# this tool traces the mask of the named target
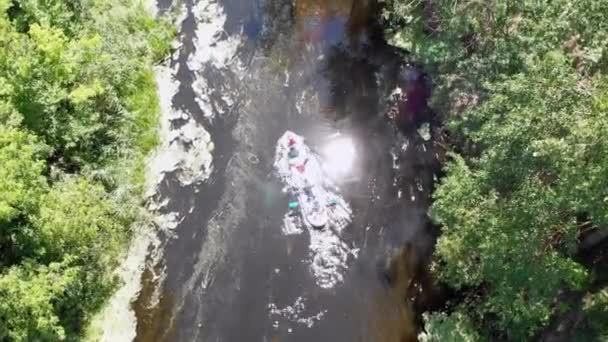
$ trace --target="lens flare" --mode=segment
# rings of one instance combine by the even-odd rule
[[[353,140],[347,137],[340,137],[329,142],[323,149],[323,154],[325,161],[324,165],[325,171],[331,178],[341,178],[347,176],[352,170],[354,162],[356,158],[356,149]]]

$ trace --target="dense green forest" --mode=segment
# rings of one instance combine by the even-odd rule
[[[170,52],[173,30],[169,24],[150,17],[139,2],[134,0],[0,0],[0,341],[53,341],[78,339],[91,316],[107,299],[116,283],[111,274],[129,237],[129,227],[139,216],[143,196],[145,156],[157,143],[156,129],[158,112],[158,102],[152,66]]]
[[[435,193],[431,216],[441,226],[442,232],[437,244],[432,270],[439,281],[456,293],[443,311],[426,314],[423,341],[522,341],[538,339],[549,334],[556,323],[566,324],[567,339],[581,341],[608,341],[608,292],[605,263],[594,262],[601,248],[585,250],[585,240],[608,229],[608,42],[608,2],[603,0],[524,0],[520,1],[388,0],[383,15],[391,42],[410,51],[412,58],[425,68],[434,78],[433,107],[443,118],[449,133],[451,152],[444,177]]]

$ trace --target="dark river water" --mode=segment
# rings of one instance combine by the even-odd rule
[[[319,1],[306,0],[284,1],[219,0],[202,2],[187,0],[179,4],[161,0],[160,11],[188,10],[180,29],[180,46],[170,66],[178,66],[179,90],[173,100],[173,106],[191,114],[210,134],[215,147],[213,151],[213,172],[203,184],[184,186],[169,176],[160,188],[163,196],[171,199],[168,210],[181,213],[183,220],[171,233],[161,233],[162,259],[144,272],[142,291],[133,305],[137,318],[137,341],[415,341],[420,310],[429,298],[423,267],[434,243],[434,231],[427,218],[430,193],[438,164],[433,141],[421,139],[414,128],[402,134],[387,117],[389,95],[397,85],[397,75],[406,62],[404,54],[386,45],[374,21],[374,4],[349,0]],[[332,287],[321,288],[309,270],[309,234],[285,235],[282,228],[288,201],[272,171],[277,140],[287,129],[305,137],[309,146],[320,152],[337,133],[351,140],[356,153],[352,164],[336,181],[342,195],[352,208],[352,222],[338,237],[356,252],[341,271],[344,278]],[[226,42],[237,42],[229,63],[187,63],[194,53],[213,55]],[[199,29],[206,13],[213,15],[219,9],[225,17],[216,33],[210,32],[214,44],[202,45],[204,33]],[[201,105],[200,84],[206,88],[205,105]]]

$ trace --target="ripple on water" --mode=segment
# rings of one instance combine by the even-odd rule
[[[348,267],[349,258],[356,258],[358,254],[358,249],[352,248],[344,241],[340,235],[342,231],[351,221],[352,212],[347,202],[337,193],[337,189],[322,169],[320,164],[321,160],[303,141],[304,138],[293,133],[287,132],[279,140],[276,151],[274,167],[278,176],[285,184],[287,189],[297,194],[302,191],[305,178],[322,190],[315,196],[323,203],[330,199],[335,200],[336,204],[327,208],[330,219],[322,229],[318,229],[306,224],[299,213],[288,212],[285,217],[282,232],[286,235],[292,235],[301,234],[305,227],[309,234],[309,268],[318,286],[325,288],[332,288],[344,280],[344,274]],[[302,149],[301,153],[306,156],[306,168],[302,176],[293,173],[293,169],[289,164],[287,151],[287,138],[297,140]]]
[[[233,62],[238,47],[242,41],[242,37],[236,36],[229,36],[224,30],[224,25],[226,21],[226,15],[222,6],[216,1],[198,1],[193,9],[197,24],[194,41],[195,51],[188,57],[187,66],[196,75],[192,87],[196,95],[195,100],[202,111],[207,118],[213,118],[216,111],[227,112],[232,108],[236,95],[233,90],[221,84],[209,84],[204,74],[205,68],[211,67],[218,71],[224,69]]]
[[[131,303],[141,291],[141,279],[147,264],[157,264],[162,256],[158,231],[172,232],[184,218],[184,214],[164,211],[169,204],[169,198],[160,198],[158,187],[168,174],[174,173],[182,187],[200,183],[209,177],[212,167],[212,156],[213,144],[208,133],[203,127],[195,121],[189,113],[174,108],[172,102],[179,88],[176,76],[180,64],[176,63],[174,69],[165,65],[157,68],[155,73],[158,87],[161,114],[159,132],[161,144],[149,160],[147,174],[146,194],[150,201],[147,209],[156,216],[148,223],[139,222],[133,229],[133,236],[124,260],[116,272],[123,284],[113,296],[108,304],[92,324],[91,334],[100,334],[99,341],[129,341],[135,339],[137,322],[135,314],[131,308]],[[185,20],[187,12],[184,5],[181,15],[176,20],[176,25],[181,26]],[[157,282],[162,282],[162,269],[160,274],[153,275]],[[152,6],[154,10],[150,12],[156,15],[156,7]],[[150,302],[154,305],[155,299],[151,297]]]
[[[313,315],[306,316],[302,317],[302,314],[306,311],[305,300],[303,297],[298,297],[294,303],[281,309],[274,303],[268,304],[269,315],[273,322],[273,328],[278,329],[282,323],[288,326],[295,324],[306,326],[308,328],[312,328],[316,322],[322,320],[328,310],[323,310]]]

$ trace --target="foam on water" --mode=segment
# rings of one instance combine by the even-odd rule
[[[233,106],[235,94],[231,93],[229,89],[216,89],[208,84],[203,72],[206,67],[212,67],[219,70],[225,68],[229,65],[238,69],[238,66],[231,65],[239,63],[234,58],[242,37],[234,36],[228,36],[224,30],[224,25],[226,21],[226,15],[221,5],[216,1],[200,1],[194,6],[193,10],[197,23],[197,27],[195,33],[194,44],[196,48],[195,52],[189,56],[187,63],[189,69],[195,73],[195,78],[192,87],[197,96],[195,100],[206,117],[213,118],[215,111],[227,111]],[[210,96],[215,92],[219,92],[220,101],[214,101]]]
[[[180,63],[173,68],[164,65],[157,67],[155,71],[161,110],[159,133],[161,144],[150,158],[147,166],[146,195],[149,199],[148,210],[153,216],[151,220],[140,222],[133,228],[133,236],[129,247],[121,266],[115,271],[122,284],[99,315],[94,319],[90,331],[94,339],[105,341],[131,341],[135,338],[137,323],[135,314],[131,308],[131,304],[141,289],[141,278],[147,264],[156,265],[162,256],[161,243],[158,236],[158,230],[164,231],[168,237],[184,218],[183,214],[176,212],[163,212],[170,202],[168,198],[157,199],[159,185],[169,173],[174,173],[182,186],[196,185],[205,180],[212,170],[212,157],[211,152],[214,146],[207,131],[186,112],[173,108],[172,101],[179,88],[176,76]],[[179,30],[187,15],[185,4],[176,22]],[[158,12],[152,0],[145,3],[153,15]],[[152,276],[156,280],[162,282],[163,270]],[[150,302],[153,304],[158,294],[153,294]],[[171,60],[176,60],[178,51]],[[177,48],[181,48],[181,44],[177,43]],[[181,125],[174,124],[181,121]],[[96,333],[102,336],[96,337]]]
[[[116,272],[123,284],[113,296],[98,318],[94,320],[92,329],[101,331],[100,341],[132,341],[136,335],[136,319],[135,314],[129,307],[131,302],[141,288],[140,282],[142,273],[144,269],[148,249],[158,241],[153,231],[147,225],[137,226],[134,232],[135,237],[131,243],[126,257],[119,268]]]
[[[357,257],[357,250],[349,248],[347,244],[341,240],[339,236],[328,229],[319,230],[309,229],[310,237],[310,255],[311,261],[310,268],[312,273],[315,277],[318,285],[323,288],[331,288],[343,281],[344,276],[344,272],[348,267],[348,263],[349,256]]]
[[[176,69],[172,70],[166,67],[159,67],[156,74],[160,94],[167,97],[161,96],[160,100],[162,113],[160,132],[161,146],[150,161],[149,166],[148,191],[153,193],[167,173],[177,172],[177,177],[183,187],[201,182],[209,176],[212,170],[212,157],[211,153],[214,147],[208,132],[187,113],[173,108],[172,99],[180,84],[175,80]],[[174,128],[171,121],[182,120],[187,121],[180,127]]]
[[[302,313],[304,313],[306,309],[305,305],[305,301],[303,297],[298,297],[294,303],[294,304],[284,307],[286,308],[279,309],[276,304],[272,303],[268,304],[269,315],[273,321],[273,326],[276,330],[280,325],[280,321],[285,321],[287,324],[292,323],[303,325],[309,328],[313,327],[315,322],[321,320],[327,312],[327,309],[310,316],[301,317]]]
[[[199,152],[192,156],[185,144],[190,144],[204,150],[210,144],[203,138],[194,138],[193,134],[199,134],[203,137],[209,137],[194,127],[191,121],[174,131],[171,127],[171,121],[182,117],[181,113],[172,109],[171,100],[177,91],[178,85],[174,77],[175,70],[167,67],[157,67],[156,76],[161,106],[160,131],[161,144],[154,155],[150,159],[147,172],[147,195],[151,197],[157,193],[158,186],[168,172],[174,171],[180,168],[177,175],[182,184],[191,184],[202,179],[210,168],[211,159],[209,152]],[[147,257],[153,263],[161,257],[160,244],[156,229],[170,231],[176,228],[183,218],[178,212],[168,212],[163,214],[157,213],[149,223],[138,225],[134,231],[131,243],[125,258],[117,273],[123,284],[113,296],[100,316],[100,321],[93,324],[99,325],[102,332],[101,341],[130,341],[135,338],[137,324],[135,314],[130,307],[131,302],[135,299],[141,288],[141,277],[146,266]],[[169,204],[168,199],[156,201],[151,201],[147,209],[154,213],[161,210]]]
[[[335,200],[336,204],[327,208],[329,220],[322,229],[317,229],[306,223],[300,214],[289,212],[285,215],[282,230],[285,235],[296,235],[304,232],[304,228],[308,229],[310,241],[308,261],[310,270],[318,286],[325,288],[331,288],[343,281],[344,273],[348,267],[349,258],[357,258],[358,250],[349,246],[341,237],[342,230],[350,223],[352,213],[347,202],[337,193],[337,189],[325,174],[320,164],[321,159],[304,144],[304,138],[291,132],[286,132],[278,141],[274,166],[277,174],[285,184],[285,191],[297,192],[302,191],[306,184],[313,184],[319,188],[318,195],[322,197],[321,201],[325,202],[329,199]],[[293,139],[300,146],[302,157],[307,160],[305,172],[297,173],[290,167],[286,150],[288,139]]]
[[[200,1],[194,6],[193,10],[197,23],[197,27],[195,33],[194,44],[197,50],[194,54],[190,55],[188,62],[188,67],[193,71],[201,69],[206,63],[211,63],[218,68],[225,67],[234,56],[240,41],[237,37],[228,37],[223,27],[226,21],[226,15],[222,7],[218,1]]]
[[[284,235],[298,235],[303,233],[305,231],[301,227],[302,224],[299,219],[295,218],[289,214],[285,216],[283,220],[282,231]]]
[[[234,106],[235,87],[229,83],[231,77],[237,77],[241,69],[238,59],[234,58],[241,40],[239,36],[229,37],[224,30],[226,16],[220,2],[213,0],[200,0],[190,9],[196,23],[195,35],[193,39],[194,51],[188,55],[184,65],[194,77],[192,88],[195,94],[195,100],[209,124],[213,124],[212,120],[215,113],[224,114]],[[226,190],[218,204],[218,209],[204,226],[206,232],[202,248],[195,256],[196,264],[192,275],[182,282],[182,293],[195,292],[202,297],[213,285],[216,269],[222,263],[227,249],[225,238],[230,228],[236,227],[244,214],[242,198],[237,192],[240,188]],[[189,154],[186,160],[193,162],[177,168],[178,177],[183,176],[192,184],[205,180],[209,176],[211,160],[206,158],[206,153],[214,146],[208,139],[208,135],[192,120],[192,124],[186,123],[182,128],[179,138],[189,145],[183,149]],[[178,298],[172,312],[179,312],[185,303],[183,298]],[[198,310],[196,322],[204,322],[203,311]],[[173,315],[168,322],[168,326],[173,326]],[[193,338],[195,341],[197,335],[201,330],[197,329]],[[231,168],[228,164],[226,172],[230,173]],[[194,208],[189,208],[188,214],[192,212]],[[236,155],[231,160],[239,159],[243,163]],[[197,139],[200,147],[196,147]],[[185,183],[184,180],[180,178],[180,182]],[[198,193],[198,187],[193,191]]]

